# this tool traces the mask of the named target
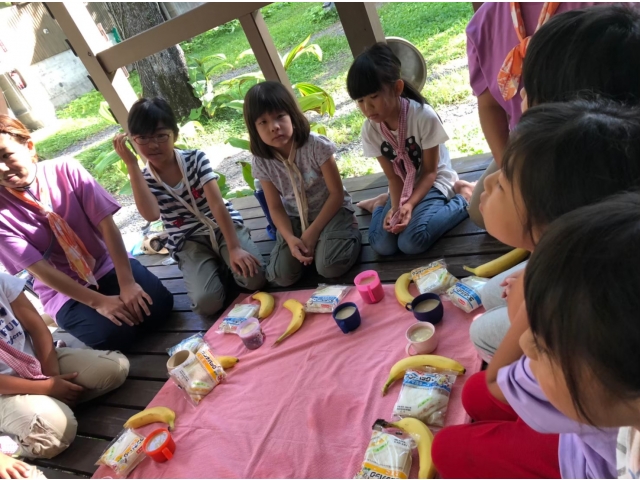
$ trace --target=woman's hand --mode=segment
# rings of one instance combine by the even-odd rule
[[[134,154],[126,144],[128,136],[124,133],[119,133],[114,137],[113,142],[113,146],[116,152],[124,162],[128,169],[133,166],[138,166],[138,160]]]
[[[130,312],[119,296],[112,296],[102,295],[95,309],[99,313],[111,321],[118,326],[121,326],[123,322],[130,326],[134,326],[140,323]]]
[[[79,396],[84,390],[82,386],[75,384],[70,381],[77,377],[78,373],[70,373],[51,377],[44,382],[48,382],[48,395],[61,401],[71,406],[76,404]]]
[[[142,288],[139,284],[134,283],[121,288],[119,298],[126,307],[132,316],[133,316],[138,320],[138,324],[144,321],[143,311],[146,316],[151,315],[148,305],[154,304],[151,298]]]
[[[229,258],[230,266],[233,272],[246,278],[250,276],[251,277],[257,274],[260,266],[260,261],[254,256],[238,246],[237,248],[229,250]]]
[[[395,226],[392,227],[390,231],[395,234],[399,234],[406,229],[412,217],[412,213],[413,207],[410,203],[406,203],[399,208],[398,221]]]
[[[11,457],[3,453],[0,453],[0,478],[5,479],[13,479],[30,478],[31,474],[31,470],[35,468],[25,463]]]
[[[305,265],[310,265],[313,260],[313,255],[309,251],[305,244],[300,238],[294,236],[287,242],[290,249],[292,256],[298,260]]]

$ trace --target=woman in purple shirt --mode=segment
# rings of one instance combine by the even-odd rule
[[[160,281],[136,260],[128,258],[121,235],[112,218],[120,207],[80,164],[72,159],[65,158],[38,163],[33,142],[27,129],[18,121],[0,114],[0,251],[0,261],[11,275],[26,269],[35,277],[34,289],[41,299],[46,313],[53,317],[60,326],[92,348],[107,350],[124,349],[132,342],[143,325],[152,325],[172,311],[173,297]],[[56,212],[77,236],[84,247],[93,279],[97,285],[91,285],[81,278],[70,262],[70,257],[51,229],[47,211]]]

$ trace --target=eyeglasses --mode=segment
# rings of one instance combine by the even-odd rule
[[[148,145],[153,139],[158,144],[167,142],[171,135],[166,133],[162,133],[164,134],[160,134],[152,136],[139,136],[133,137],[134,142],[140,145]]]

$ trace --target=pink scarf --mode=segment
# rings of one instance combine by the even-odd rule
[[[405,148],[408,110],[410,102],[407,98],[400,97],[400,112],[398,124],[398,135],[396,139],[384,122],[380,123],[382,135],[388,142],[396,153],[396,158],[392,163],[395,172],[404,182],[400,200],[399,207],[405,204],[411,196],[413,191],[416,174],[416,169]],[[395,226],[399,220],[399,209],[393,216],[391,220],[391,226]]]
[[[50,378],[44,375],[43,375],[40,362],[35,358],[19,350],[0,339],[0,360],[16,372],[22,378],[30,380],[44,380]]]

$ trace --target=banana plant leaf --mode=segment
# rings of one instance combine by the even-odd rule
[[[251,190],[255,192],[255,181],[252,174],[252,168],[250,162],[239,161],[241,162],[237,162],[242,166],[242,174],[245,181],[248,185]]]
[[[239,138],[231,137],[226,140],[225,143],[227,143],[236,148],[244,149],[245,150],[249,151],[250,149],[250,142],[247,140]]]
[[[100,103],[98,114],[109,123],[114,125],[118,123],[112,113],[107,102],[105,101],[104,101]]]
[[[94,162],[95,166],[95,170],[98,175],[102,175],[105,171],[108,168],[116,163],[121,160],[119,156],[115,150],[110,150],[109,152],[105,152],[99,155]]]

